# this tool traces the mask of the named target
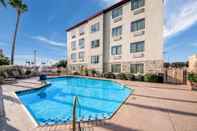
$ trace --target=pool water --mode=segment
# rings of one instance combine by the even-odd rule
[[[76,112],[78,121],[86,121],[103,119],[107,119],[112,117],[112,116],[118,109],[121,105],[132,92],[133,90],[126,87],[115,82],[108,80],[99,80],[86,78],[74,77],[62,77],[60,78],[52,78],[47,80],[51,85],[36,90],[22,91],[16,93],[21,101],[25,106],[34,119],[39,125],[43,125],[47,124],[50,125],[57,124],[61,124],[69,122],[72,120],[72,111],[74,95],[78,97]]]

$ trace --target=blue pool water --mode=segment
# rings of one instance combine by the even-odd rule
[[[115,82],[106,80],[98,80],[85,78],[73,77],[64,77],[60,78],[54,78],[46,80],[52,84],[41,89],[18,92],[16,93],[17,95],[30,113],[38,124],[41,125],[50,124],[48,125],[57,124],[61,124],[72,121],[72,112],[73,102],[74,96],[78,96],[77,113],[77,121],[85,121],[103,119],[107,119],[111,117],[118,109],[121,105],[132,92],[132,90],[121,85]]]

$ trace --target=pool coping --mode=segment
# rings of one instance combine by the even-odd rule
[[[136,90],[132,88],[129,88],[129,86],[125,84],[120,83],[122,82],[117,81],[114,79],[110,79],[94,77],[83,76],[73,75],[65,75],[63,76],[56,76],[48,77],[47,79],[61,78],[70,77],[74,77],[90,79],[101,80],[107,81],[111,81],[118,84],[122,86],[122,88],[126,88],[130,90],[131,91],[130,93],[125,99],[118,107],[110,116],[110,117],[102,119],[97,119],[100,121],[105,120],[109,120],[113,118],[114,116],[120,109],[125,103],[128,99],[133,93]],[[20,106],[23,108],[27,115],[30,119],[36,128],[37,127],[42,127],[58,125],[67,125],[72,123],[73,122],[69,122],[60,124],[54,124],[48,125],[44,124],[44,125],[39,124],[35,118],[34,118],[32,114],[27,108],[17,95],[17,93],[27,92],[33,90],[39,90],[43,88],[45,88],[51,85],[50,81],[49,83],[48,81],[47,83],[38,87],[36,87],[33,89],[29,89],[21,90],[13,92],[13,94],[17,99],[20,102]],[[87,122],[94,122],[98,120],[88,120],[86,121],[81,121],[82,123]]]
[[[17,93],[26,92],[30,91],[31,90],[38,90],[46,87],[51,85],[51,83],[47,83],[38,87],[36,87],[33,89],[27,89],[13,92],[13,94],[19,102],[20,104],[20,105],[30,119],[34,125],[36,127],[40,127],[41,126],[36,120],[33,116],[32,114],[27,108],[18,96]]]

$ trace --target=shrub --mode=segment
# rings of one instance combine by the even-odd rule
[[[135,80],[135,75],[131,73],[126,73],[128,74],[125,74],[127,78],[127,80]]]
[[[109,73],[105,73],[102,75],[106,78],[113,79],[117,78],[114,76],[116,75],[111,72],[107,72]]]
[[[116,75],[116,79],[127,80],[127,77],[125,73],[120,73]]]
[[[96,70],[91,70],[91,72],[94,76],[95,75],[97,74]]]
[[[140,74],[136,74],[138,75],[135,75],[134,80],[139,81],[144,81],[144,76]]]
[[[188,79],[189,81],[197,83],[197,74],[190,73],[192,74],[188,74]]]
[[[4,77],[2,76],[0,76],[0,84],[3,84],[4,80]]]
[[[26,70],[25,74],[28,75],[32,74],[31,73],[31,70]]]
[[[58,69],[57,72],[58,76],[59,75],[61,74],[61,70]]]
[[[88,76],[88,69],[86,69],[84,70],[85,76]]]
[[[80,73],[78,72],[74,72],[73,75],[80,75]]]
[[[154,74],[146,74],[144,77],[144,81],[146,82],[150,82],[163,83],[163,76]]]

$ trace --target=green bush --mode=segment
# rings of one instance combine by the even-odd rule
[[[32,73],[31,70],[26,70],[25,74],[28,75],[30,75]]]
[[[74,72],[73,75],[80,75],[80,73],[78,72]]]
[[[3,84],[4,80],[4,77],[2,76],[0,76],[0,84]]]
[[[196,74],[190,73],[192,74],[188,74],[188,80],[192,82],[196,82],[197,84],[197,74]]]
[[[150,82],[163,83],[163,77],[161,75],[151,74],[146,74],[144,77],[144,81],[146,82]]]
[[[61,75],[59,74],[61,74],[61,70],[58,69],[57,72],[57,74]]]
[[[126,73],[128,74],[125,74],[127,78],[127,80],[135,80],[135,75],[131,73]]]
[[[95,75],[97,74],[96,70],[91,70],[91,72],[94,76]]]
[[[111,73],[113,72],[107,72],[109,73],[104,73],[103,75],[105,78],[114,79],[116,78],[115,74]]]
[[[127,77],[125,73],[120,73],[116,75],[116,79],[127,80]]]

